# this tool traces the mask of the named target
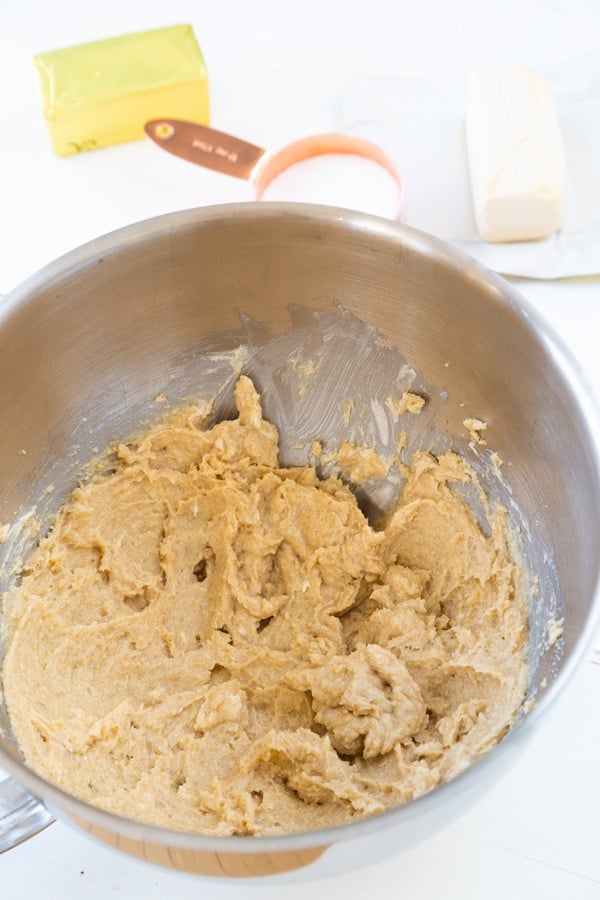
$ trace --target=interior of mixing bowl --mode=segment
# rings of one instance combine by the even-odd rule
[[[401,430],[408,430],[408,453],[423,447],[436,452],[451,446],[465,454],[480,476],[487,492],[507,505],[530,571],[540,577],[539,592],[531,607],[531,695],[541,698],[576,651],[590,616],[598,571],[597,548],[600,544],[598,468],[593,420],[576,374],[560,347],[505,284],[439,243],[414,231],[365,216],[313,207],[248,204],[174,214],[103,238],[49,267],[12,295],[2,308],[0,323],[0,412],[4,437],[1,451],[0,520],[16,523],[2,547],[2,590],[10,582],[24,552],[36,540],[28,516],[33,504],[42,532],[90,458],[115,438],[123,439],[165,409],[156,396],[164,395],[169,405],[216,395],[214,418],[233,416],[232,387],[241,370],[252,377],[261,393],[266,417],[279,426],[283,464],[306,463],[313,439],[332,450],[345,438],[372,445],[385,457],[395,447]],[[428,398],[425,412],[411,423],[395,421],[384,400],[391,392],[410,389]],[[389,506],[402,484],[398,474],[358,496],[371,518]],[[463,423],[470,416],[487,422],[486,447],[475,443]],[[563,640],[549,642],[548,621],[565,619]],[[13,752],[7,718],[0,712],[0,742]],[[342,402],[349,397],[354,403],[351,414]]]

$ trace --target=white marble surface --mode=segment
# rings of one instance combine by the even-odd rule
[[[187,21],[193,24],[210,69],[214,125],[266,147],[275,147],[306,133],[333,129],[339,126],[340,96],[347,78],[359,75],[425,75],[433,68],[491,62],[552,63],[600,47],[600,7],[595,0],[523,2],[369,0],[303,0],[302,4],[264,0],[206,3],[190,0],[77,3],[73,0],[4,0],[0,8],[0,123],[0,293],[4,293],[40,266],[86,240],[133,221],[178,208],[251,198],[248,184],[187,166],[142,141],[62,160],[52,155],[38,103],[31,60],[35,52],[136,30]],[[331,875],[336,859],[325,855],[306,879],[296,874],[244,885],[176,875],[138,863],[94,844],[62,824],[54,824],[41,835],[0,857],[0,896],[9,900],[45,898],[216,898],[321,898],[398,897],[446,900],[542,896],[549,900],[600,898],[600,855],[598,851],[600,784],[597,759],[600,742],[600,639],[599,635],[574,680],[541,726],[514,769],[462,818],[416,848],[341,875]],[[518,287],[560,333],[580,363],[592,390],[600,399],[600,278],[517,282]]]

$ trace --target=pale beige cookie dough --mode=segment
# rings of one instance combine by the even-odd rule
[[[504,510],[491,513],[492,533],[487,537],[451,485],[472,478],[468,466],[457,454],[418,454],[409,469],[401,503],[378,531],[369,526],[349,489],[336,476],[320,482],[313,468],[279,468],[277,430],[264,420],[253,384],[243,376],[235,388],[239,417],[204,431],[195,408],[173,413],[130,444],[119,446],[113,468],[77,488],[27,563],[22,583],[4,597],[7,653],[1,675],[13,730],[27,762],[45,777],[103,809],[172,828],[220,834],[279,833],[332,825],[403,803],[453,776],[495,743],[511,725],[525,696],[527,616],[518,567],[510,553]]]

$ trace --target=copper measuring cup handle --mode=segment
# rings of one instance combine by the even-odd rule
[[[158,119],[147,122],[144,127],[145,133],[158,146],[176,156],[187,161],[216,171],[243,179],[250,179],[253,171],[266,152],[263,148],[228,134],[209,127],[187,121],[175,119]]]

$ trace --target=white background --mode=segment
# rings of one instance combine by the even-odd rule
[[[308,133],[340,127],[340,101],[347,79],[360,75],[426,75],[434,70],[496,62],[542,65],[600,48],[600,3],[554,0],[548,2],[408,0],[306,0],[290,3],[280,0],[187,0],[88,3],[74,0],[1,0],[0,19],[0,294],[58,255],[102,233],[158,213],[191,206],[252,198],[248,184],[188,166],[143,141],[60,160],[53,156],[40,110],[31,58],[34,53],[122,33],[190,21],[204,53],[210,71],[214,126],[271,149]],[[373,865],[333,877],[327,854],[314,868],[309,882],[297,874],[244,885],[171,874],[131,860],[90,842],[62,824],[54,824],[38,837],[0,857],[0,896],[9,900],[52,898],[265,898],[405,898],[457,900],[538,897],[583,900],[600,897],[600,636],[567,692],[548,715],[515,768],[467,814],[423,844]],[[515,282],[562,336],[580,362],[592,390],[600,398],[600,278]]]

